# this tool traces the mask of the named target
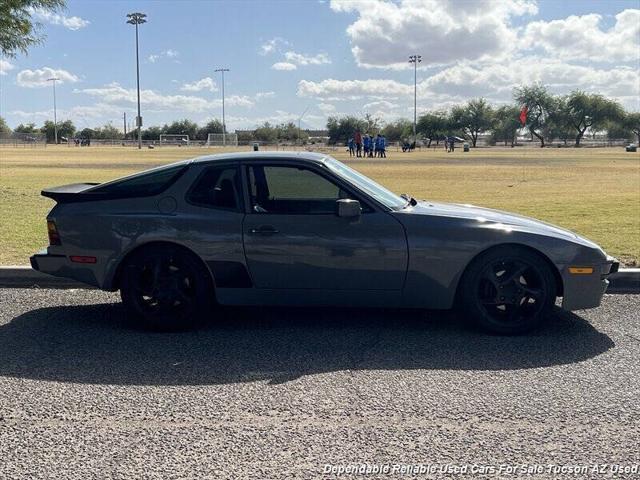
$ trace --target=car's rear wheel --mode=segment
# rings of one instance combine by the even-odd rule
[[[141,323],[146,328],[157,331],[176,331],[190,329],[197,325],[211,308],[213,296],[212,282],[208,271],[196,256],[182,249],[166,246],[150,246],[132,254],[123,267],[121,286],[121,298],[129,314]]]
[[[555,277],[544,258],[530,250],[516,247],[504,247],[488,251],[474,259],[464,274],[460,287],[460,306],[464,314],[482,328],[491,332],[506,335],[524,333],[540,325],[550,314],[555,303],[556,293]]]

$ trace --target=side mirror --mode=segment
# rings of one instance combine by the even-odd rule
[[[337,207],[337,216],[341,217],[350,218],[358,217],[362,214],[362,209],[359,201],[351,199],[340,199],[336,201]]]

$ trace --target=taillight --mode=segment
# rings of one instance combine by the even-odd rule
[[[72,262],[78,263],[82,263],[95,264],[97,260],[96,257],[90,256],[71,256],[69,257]]]
[[[47,222],[47,226],[49,242],[50,245],[61,245],[61,240],[57,230],[57,228],[53,220],[48,220]]]

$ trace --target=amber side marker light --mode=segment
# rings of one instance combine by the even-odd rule
[[[71,262],[80,263],[91,264],[95,264],[96,262],[96,257],[90,256],[71,256],[69,257],[71,261]]]
[[[571,274],[578,275],[584,275],[593,274],[595,268],[591,267],[569,267],[569,271]]]

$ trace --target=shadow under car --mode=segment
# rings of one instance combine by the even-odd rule
[[[558,309],[543,327],[527,335],[514,337],[493,336],[470,329],[459,317],[451,312],[357,309],[297,308],[222,308],[215,313],[216,318],[199,330],[172,334],[159,334],[137,330],[127,321],[123,307],[118,302],[83,306],[61,306],[35,309],[18,316],[0,328],[0,375],[21,378],[82,383],[124,385],[200,385],[268,380],[272,383],[281,383],[307,375],[345,370],[392,370],[415,369],[472,370],[514,370],[575,363],[595,357],[614,346],[613,341],[579,316]]]

